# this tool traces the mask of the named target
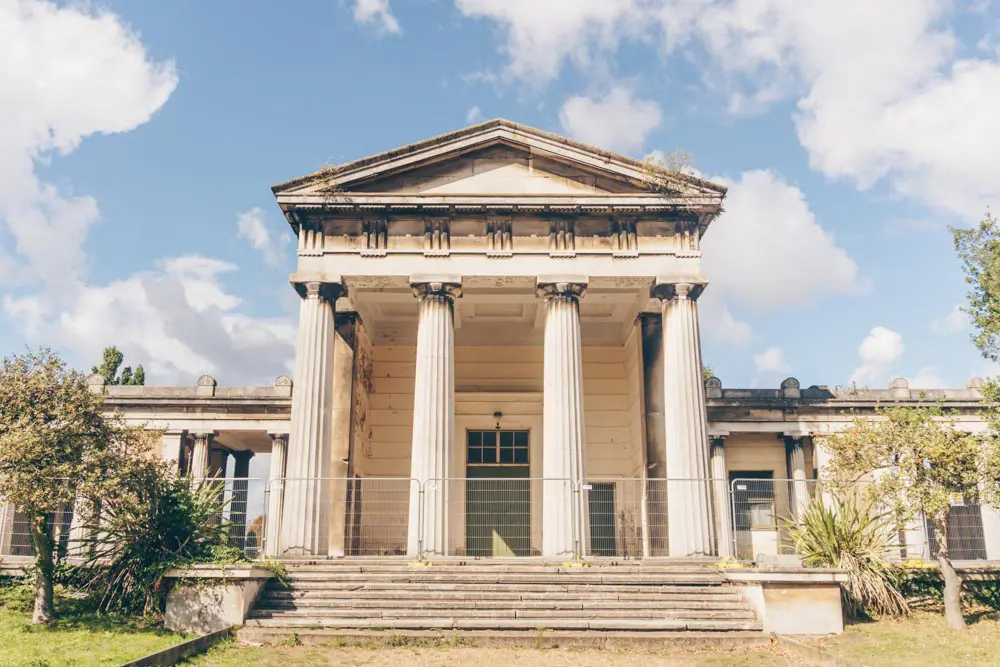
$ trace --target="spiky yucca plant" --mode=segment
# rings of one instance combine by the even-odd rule
[[[835,500],[829,508],[818,500],[812,501],[798,519],[786,521],[790,538],[806,566],[844,569],[849,577],[843,588],[845,607],[850,615],[897,616],[909,614],[909,605],[898,589],[900,581],[898,570],[887,559],[890,551],[900,546],[895,543],[895,522],[893,517],[879,512],[869,503],[850,498]]]
[[[81,546],[88,556],[84,569],[90,573],[88,584],[98,595],[98,606],[101,611],[130,614],[147,614],[159,611],[163,593],[163,575],[169,569],[197,561],[210,560],[225,540],[225,526],[218,520],[224,508],[216,482],[194,485],[186,477],[177,479],[151,474],[142,485],[136,485],[133,493],[120,495],[101,504],[98,524],[88,527],[88,537]]]

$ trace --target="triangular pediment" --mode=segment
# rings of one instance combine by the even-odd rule
[[[339,193],[357,195],[442,198],[480,196],[613,197],[660,194],[674,197],[722,200],[726,188],[690,176],[659,171],[642,162],[508,121],[495,120],[315,173],[274,186],[279,202]]]
[[[344,190],[361,192],[436,195],[508,194],[513,195],[594,195],[616,193],[640,193],[645,191],[639,186],[594,170],[536,155],[522,146],[515,146],[501,141],[491,146],[451,156],[445,159],[349,186]]]

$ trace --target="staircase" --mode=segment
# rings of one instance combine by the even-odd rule
[[[564,566],[542,563],[459,562],[426,566],[379,561],[344,561],[340,562],[286,563],[290,584],[270,583],[247,621],[245,628],[294,628],[356,630],[528,630],[697,632],[760,631],[762,627],[736,589],[730,587],[716,568],[703,563]]]

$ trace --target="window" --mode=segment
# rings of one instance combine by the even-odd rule
[[[528,431],[496,430],[471,431],[467,431],[467,464],[472,465],[525,465],[529,464]]]

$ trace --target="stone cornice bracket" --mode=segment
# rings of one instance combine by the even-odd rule
[[[651,291],[652,296],[663,301],[680,300],[689,300],[696,301],[704,290],[706,285],[704,283],[690,282],[677,282],[675,283],[661,283],[654,285]]]
[[[421,300],[431,298],[446,299],[449,303],[453,303],[455,299],[460,298],[462,294],[462,289],[460,281],[443,280],[429,280],[425,281],[415,280],[411,280],[411,286],[414,296]]]
[[[513,253],[512,236],[512,221],[510,217],[497,217],[489,216],[487,219],[487,257],[498,258],[511,257]]]
[[[363,256],[385,256],[387,247],[387,217],[366,217],[362,223],[362,245],[360,253]]]
[[[313,220],[308,220],[301,223],[298,236],[298,245],[297,254],[300,256],[322,256],[324,251],[324,234],[322,222],[318,222]]]
[[[577,301],[584,296],[588,285],[586,281],[582,280],[569,280],[547,281],[539,280],[536,289],[537,295],[546,301],[554,298],[567,299]]]
[[[424,252],[424,256],[446,256],[450,254],[450,219],[446,218],[429,218],[425,219]]]
[[[293,282],[294,287],[302,299],[321,299],[333,303],[347,292],[344,285],[340,283],[328,283],[319,281]]]
[[[616,257],[638,257],[638,247],[636,226],[636,222],[635,218],[621,218],[612,221],[612,254]]]

